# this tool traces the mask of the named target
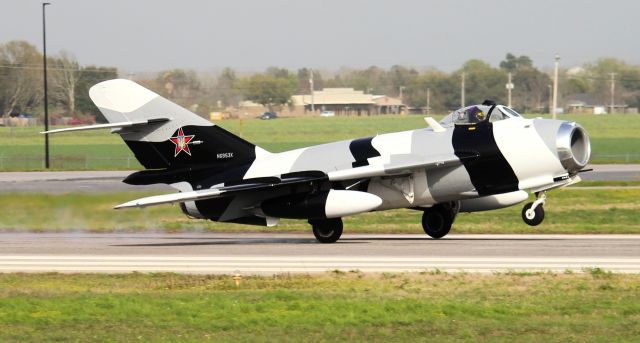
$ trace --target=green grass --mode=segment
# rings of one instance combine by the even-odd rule
[[[238,232],[260,231],[309,232],[309,225],[304,220],[282,220],[276,228],[268,228],[189,219],[182,214],[177,206],[158,206],[141,209],[113,210],[112,206],[151,194],[145,193],[114,193],[92,194],[85,193],[55,194],[35,194],[31,193],[11,194],[0,194],[0,208],[12,209],[0,217],[0,230],[25,231],[86,230],[92,231],[149,230],[172,231],[215,231]],[[467,214],[462,212],[457,218],[451,233],[640,233],[640,188],[596,189],[571,188],[548,192],[545,223],[533,228],[523,223],[520,212],[522,205],[499,210]],[[421,212],[407,209],[368,213],[344,218],[345,232],[350,233],[362,232],[375,233],[421,233]]]
[[[320,341],[397,342],[424,341],[442,342],[465,341],[509,342],[632,342],[640,338],[640,276],[607,273],[600,270],[591,270],[584,274],[525,274],[513,273],[490,275],[451,274],[432,272],[409,274],[393,274],[329,273],[317,276],[245,277],[237,288],[230,276],[211,276],[160,274],[135,274],[118,275],[0,274],[0,342],[83,342],[87,341],[114,342],[197,342],[206,341],[251,342],[259,341],[280,342]]]
[[[275,152],[338,140],[370,136],[378,134],[426,127],[422,116],[404,116],[338,117],[329,118],[309,117],[292,118],[264,121],[256,119],[234,120],[227,120],[215,123],[268,150]],[[52,160],[52,168],[57,169],[128,169],[140,167],[119,137],[106,131],[85,131],[80,132],[50,135]],[[640,163],[640,115],[610,115],[604,116],[582,115],[562,115],[559,119],[574,120],[582,124],[589,132],[592,142],[593,155],[592,162],[599,163]],[[0,127],[0,170],[32,170],[43,169],[44,137],[38,133],[42,128],[16,128]]]

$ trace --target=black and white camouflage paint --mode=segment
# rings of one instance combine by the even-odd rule
[[[444,131],[428,126],[414,130],[330,143],[279,153],[271,153],[244,140],[129,80],[112,80],[100,83],[91,89],[90,96],[110,123],[149,120],[149,124],[113,129],[120,135],[146,170],[132,174],[124,181],[133,184],[167,183],[184,192],[220,189],[223,193],[181,202],[184,211],[192,216],[220,221],[265,225],[274,225],[278,218],[269,214],[278,213],[285,217],[301,218],[307,209],[310,216],[328,216],[328,212],[344,214],[331,200],[368,211],[398,208],[421,208],[449,202],[466,211],[485,210],[514,205],[526,199],[530,190],[535,192],[562,186],[569,180],[577,180],[577,172],[587,164],[589,157],[587,133],[576,124],[558,120],[526,119],[501,106],[491,108],[501,120],[487,120],[471,124],[453,124],[451,118],[443,120]],[[327,203],[322,213],[314,214],[320,200]],[[163,203],[162,198],[156,202],[137,202],[132,205]],[[357,207],[358,202],[369,204],[375,208]],[[574,142],[576,135],[582,135],[579,143]]]

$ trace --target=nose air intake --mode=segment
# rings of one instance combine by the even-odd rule
[[[577,172],[586,166],[589,160],[591,152],[590,141],[586,131],[581,126],[574,122],[565,122],[560,127],[558,132],[556,144],[558,156],[562,165],[568,172],[573,173]]]

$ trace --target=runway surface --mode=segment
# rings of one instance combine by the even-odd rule
[[[166,185],[134,186],[123,183],[122,179],[135,171],[66,171],[62,172],[0,172],[0,192],[38,192],[53,193],[80,192],[105,192],[128,191],[145,191],[172,192],[172,188]],[[624,181],[640,181],[640,164],[630,164],[626,165],[594,165],[587,167],[595,171],[582,173],[581,177],[585,180]]]
[[[75,232],[70,233],[0,233],[0,272],[161,272],[266,275],[285,273],[314,273],[334,270],[372,272],[406,272],[440,270],[451,272],[553,271],[558,272],[569,270],[580,272],[587,268],[599,268],[617,272],[640,273],[640,235],[451,235],[439,240],[433,240],[424,235],[393,235],[347,234],[336,244],[317,244],[311,234],[238,233],[120,233],[102,234]]]

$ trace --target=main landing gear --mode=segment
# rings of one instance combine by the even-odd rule
[[[526,224],[532,226],[536,226],[540,224],[544,219],[545,214],[543,206],[546,200],[546,195],[543,191],[535,193],[536,199],[534,202],[528,203],[525,205],[522,211],[522,218]]]
[[[311,224],[313,233],[316,239],[321,243],[334,243],[340,238],[343,231],[343,223],[341,218],[335,218],[331,219],[309,220],[309,224]]]
[[[435,239],[441,238],[448,234],[452,226],[457,212],[454,207],[447,204],[438,204],[424,210],[422,218],[422,225],[426,234]]]

